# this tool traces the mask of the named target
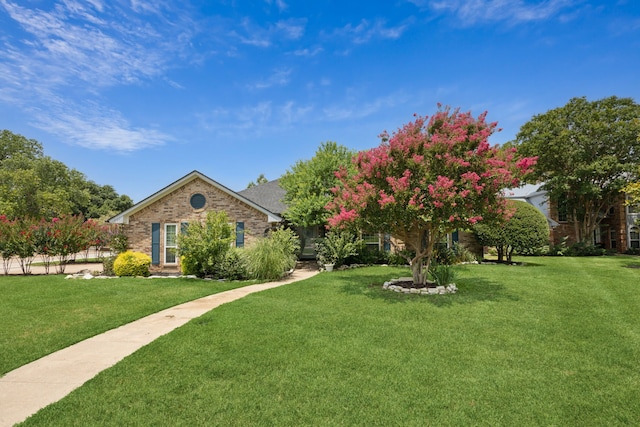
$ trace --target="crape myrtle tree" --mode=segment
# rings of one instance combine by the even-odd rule
[[[339,185],[334,189],[335,197],[326,207],[334,213],[328,222],[333,228],[354,225],[370,232],[390,232],[416,254],[407,258],[411,266],[414,283],[424,286],[435,245],[448,233],[458,228],[467,228],[484,219],[495,219],[509,214],[501,190],[505,188],[518,186],[521,178],[535,163],[535,158],[522,158],[516,162],[515,149],[503,149],[489,144],[488,139],[496,130],[497,123],[486,123],[486,112],[475,118],[470,114],[439,106],[438,112],[430,118],[418,116],[390,136],[385,131],[381,136],[382,142],[379,147],[359,153],[354,160],[355,174],[350,174],[344,169],[338,173]]]
[[[637,180],[637,168],[640,161],[640,142],[637,137],[640,132],[640,106],[631,99],[613,96],[592,102],[583,97],[571,99],[566,105],[535,116],[520,129],[514,144],[520,154],[528,156],[539,156],[536,168],[531,178],[543,182],[551,200],[557,203],[573,223],[578,242],[585,242],[590,239],[602,220],[619,199],[622,189],[629,183]]]

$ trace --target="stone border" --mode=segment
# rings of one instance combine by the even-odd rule
[[[395,283],[411,281],[414,279],[410,277],[405,277],[403,278],[391,279],[391,280],[383,284],[382,288],[386,290],[390,290],[395,292],[408,294],[427,295],[440,295],[456,293],[458,289],[454,282],[445,286],[441,286],[421,288],[406,288]]]

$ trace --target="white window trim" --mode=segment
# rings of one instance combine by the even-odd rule
[[[164,223],[164,247],[163,254],[164,264],[171,265],[175,265],[178,263],[177,248],[177,236],[179,232],[179,223]],[[167,243],[167,235],[168,237],[167,228],[170,226],[174,226],[175,228],[176,244],[169,246]],[[176,250],[175,261],[173,262],[167,262],[167,250],[172,248]]]

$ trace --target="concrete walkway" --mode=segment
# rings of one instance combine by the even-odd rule
[[[316,274],[316,269],[296,269],[291,275],[281,281],[252,285],[215,294],[176,306],[148,316],[91,338],[49,355],[12,371],[0,378],[0,427],[9,427],[24,420],[46,406],[59,400],[102,371],[112,366],[130,354],[161,336],[221,305],[238,299],[255,292],[273,288],[308,278]]]

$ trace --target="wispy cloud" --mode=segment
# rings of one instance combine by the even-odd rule
[[[292,70],[287,68],[285,69],[278,69],[273,72],[270,76],[265,79],[253,84],[247,86],[250,89],[266,89],[275,86],[284,86],[289,83]]]
[[[38,111],[34,124],[59,135],[61,139],[90,148],[129,151],[162,143],[168,140],[167,136],[148,129],[134,127],[109,108],[87,110],[78,108],[74,112],[64,106],[75,103],[66,94],[73,93],[87,99],[98,99],[100,91],[108,87],[136,84],[162,76],[188,48],[196,24],[189,22],[188,14],[176,14],[162,2],[131,1],[130,8],[119,2],[64,0],[44,8],[28,7],[9,0],[0,0],[0,13],[6,13],[17,30],[0,38],[0,48],[3,52],[0,63],[0,98],[26,111]]]
[[[334,35],[342,38],[346,38],[350,39],[352,43],[361,44],[369,42],[378,39],[399,39],[409,26],[409,22],[394,26],[387,26],[386,22],[382,20],[377,20],[372,22],[363,18],[357,25],[349,24],[334,31]]]
[[[49,111],[33,110],[34,121],[33,125],[46,130],[52,134],[71,144],[87,148],[123,152],[130,152],[154,146],[163,145],[173,140],[173,137],[151,128],[139,128],[133,126],[116,111],[103,109],[95,105],[84,105],[83,111],[61,108],[53,112]]]
[[[530,2],[523,0],[408,0],[412,3],[422,8],[427,8],[436,12],[451,13],[458,17],[463,25],[471,25],[482,22],[493,22],[500,21],[514,24],[524,22],[546,20],[557,15],[566,8],[575,4],[575,0],[551,0]]]
[[[248,18],[242,20],[239,28],[231,31],[231,36],[237,38],[241,43],[258,47],[266,48],[271,46],[276,42],[282,39],[291,40],[298,40],[304,35],[306,24],[306,19],[294,19],[280,20],[272,24],[265,26],[258,25]]]
[[[291,53],[292,54],[296,56],[309,57],[313,57],[319,54],[323,51],[323,48],[319,47],[318,47],[311,49],[307,48],[301,49],[296,50]]]

